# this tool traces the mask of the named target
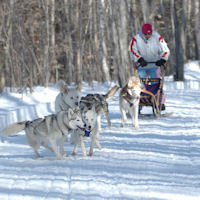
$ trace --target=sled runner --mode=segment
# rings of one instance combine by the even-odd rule
[[[138,67],[137,72],[144,86],[144,87],[141,92],[140,97],[139,110],[141,110],[143,106],[150,106],[152,107],[153,115],[157,117],[165,116],[166,115],[168,116],[168,114],[162,114],[161,113],[162,110],[165,110],[165,106],[163,102],[164,98],[165,98],[163,88],[165,72],[165,66],[160,66],[162,67],[143,67],[145,68]],[[155,62],[147,62],[150,63],[154,63],[155,65]]]

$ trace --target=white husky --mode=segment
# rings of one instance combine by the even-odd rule
[[[57,87],[59,88],[60,92],[57,96],[55,102],[55,112],[57,113],[61,111],[68,111],[70,107],[71,108],[74,109],[79,110],[81,95],[81,89],[80,87],[74,88],[68,88],[66,84],[63,80],[59,80],[57,83]],[[67,135],[62,139],[65,141],[67,141]],[[71,131],[70,131],[72,135],[75,130]]]
[[[127,119],[126,113],[129,113],[132,119],[132,123],[135,128],[138,129],[139,129],[138,120],[139,104],[141,89],[141,85],[140,80],[138,76],[133,76],[131,77],[130,77],[126,85],[121,89],[119,97],[120,105],[120,109],[122,116],[121,127],[124,127],[124,124]]]
[[[41,145],[55,153],[57,157],[57,159],[61,159],[66,156],[65,152],[64,151],[64,147],[65,135],[67,135],[69,130],[71,129],[75,129],[79,128],[83,130],[85,125],[83,122],[79,112],[73,110],[69,108],[68,111],[62,111],[58,113],[55,115],[51,115],[31,121],[26,121],[15,123],[7,127],[3,130],[1,134],[4,136],[9,136],[19,132],[23,130],[25,130],[26,134],[26,140],[29,145],[33,148],[35,153],[37,157],[40,157],[38,150],[40,146]],[[59,153],[58,148],[56,143],[57,139],[59,141],[60,151]],[[52,148],[47,144],[49,143],[51,144]]]
[[[86,151],[83,139],[86,137],[90,137],[91,139],[91,141],[89,155],[92,156],[93,154],[94,143],[96,143],[97,146],[100,151],[101,149],[101,147],[99,143],[99,133],[97,121],[97,114],[95,109],[95,105],[93,105],[92,108],[88,108],[87,106],[82,107],[81,110],[83,122],[86,124],[85,127],[86,131],[77,130],[72,134],[71,135],[71,143],[75,145],[74,146],[73,154],[76,155],[77,149],[79,142],[81,145],[81,149],[84,156],[87,156]]]
[[[81,97],[81,89],[80,87],[74,88],[68,88],[64,81],[63,80],[59,80],[57,84],[58,88],[59,88],[60,92],[57,96],[55,102],[55,112],[57,113],[64,110],[68,110],[70,108],[74,109],[77,108],[78,110]]]

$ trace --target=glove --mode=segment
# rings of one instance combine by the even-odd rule
[[[145,67],[147,64],[147,62],[143,59],[145,58],[141,57],[138,59],[138,63],[140,63],[141,67]]]
[[[157,63],[154,63],[158,66],[163,66],[166,62],[166,60],[162,59],[159,60],[155,62]]]

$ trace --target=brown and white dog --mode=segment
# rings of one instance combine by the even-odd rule
[[[119,97],[120,106],[120,110],[122,115],[121,127],[124,127],[124,124],[127,119],[127,118],[126,114],[129,113],[132,119],[132,123],[135,128],[135,129],[139,129],[138,120],[139,105],[141,89],[141,84],[140,80],[138,76],[134,76],[130,77],[126,85],[121,89]]]

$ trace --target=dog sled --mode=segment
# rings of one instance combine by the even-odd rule
[[[164,103],[165,97],[163,89],[164,80],[165,72],[165,66],[157,67],[147,67],[141,68],[139,65],[136,70],[143,84],[143,88],[140,95],[139,110],[139,114],[141,114],[142,107],[147,106],[151,106],[152,108],[153,115],[156,117],[161,117],[170,115],[173,113],[168,113],[162,114],[161,111],[165,110],[165,105]],[[155,64],[155,62],[149,62],[147,63]]]

